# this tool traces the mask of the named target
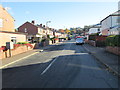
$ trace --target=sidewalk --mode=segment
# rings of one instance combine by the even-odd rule
[[[84,47],[88,52],[92,55],[99,61],[108,68],[109,71],[112,72],[117,75],[120,76],[120,70],[119,66],[120,68],[120,62],[119,64],[120,61],[118,61],[120,57],[120,56],[115,55],[106,51],[105,52],[105,48],[97,47],[92,46],[88,44],[85,44]]]
[[[39,47],[38,49],[34,49],[20,54],[13,56],[9,58],[2,59],[1,62],[2,65],[0,65],[0,69],[1,69],[9,65],[19,61],[26,58],[36,54],[40,52],[42,50],[44,50],[52,47],[61,43],[64,43],[65,41],[61,42],[55,43],[54,44],[43,47]]]

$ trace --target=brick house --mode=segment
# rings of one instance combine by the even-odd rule
[[[3,46],[6,46],[6,42],[13,42],[14,44],[18,42],[25,42],[26,40],[26,34],[20,33],[15,32],[14,25],[14,21],[15,21],[13,17],[8,13],[6,9],[1,6],[3,5],[0,5],[0,49],[2,45]]]
[[[14,25],[14,21],[15,21],[13,17],[8,13],[6,9],[1,6],[3,5],[0,5],[0,31],[4,31],[15,32]]]
[[[46,37],[47,31],[44,24],[42,27],[42,24],[38,25],[39,24],[35,25],[35,21],[30,22],[32,23],[28,22],[26,22],[19,27],[18,28],[18,32],[27,33],[28,33],[27,37],[27,41],[32,42],[32,43],[35,42],[39,43],[43,37]]]

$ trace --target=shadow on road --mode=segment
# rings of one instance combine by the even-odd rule
[[[78,53],[80,54],[72,55],[65,55],[57,57],[57,59],[42,76],[41,73],[56,59],[54,58],[50,61],[49,62],[41,63],[34,64],[22,66],[9,68],[3,69],[2,72],[3,78],[2,76],[3,82],[3,88],[67,88],[80,73],[81,69],[84,69],[85,72],[91,72],[95,71],[95,72],[103,70],[96,65],[95,66],[93,61],[92,63],[91,61],[87,59],[90,58],[88,59],[92,58],[86,53]],[[82,74],[80,75],[85,75],[86,73]],[[93,87],[92,85],[91,87]]]

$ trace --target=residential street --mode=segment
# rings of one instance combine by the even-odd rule
[[[39,52],[39,50],[36,51],[40,53],[38,53],[25,59],[10,65],[6,68],[2,70],[2,76],[3,82],[2,84],[3,88],[118,88],[118,77],[107,71],[105,67],[99,62],[90,54],[86,50],[83,45],[76,45],[74,39],[71,40],[67,41],[54,46],[47,49],[42,52]]]

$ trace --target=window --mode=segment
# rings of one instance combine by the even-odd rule
[[[98,33],[100,31],[99,27],[98,29]]]
[[[0,27],[3,27],[3,19],[0,19]]]
[[[27,32],[27,28],[26,27],[24,32],[26,33]]]

